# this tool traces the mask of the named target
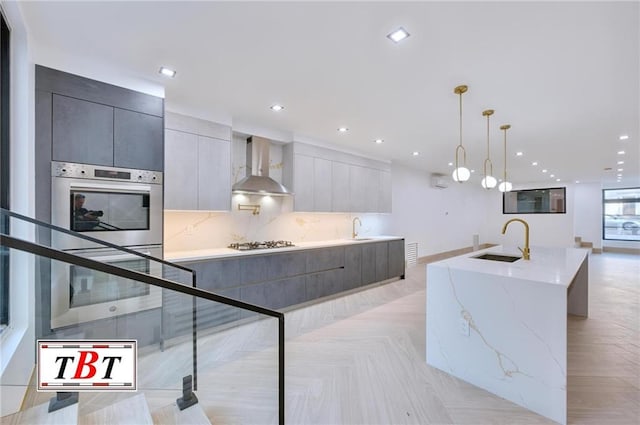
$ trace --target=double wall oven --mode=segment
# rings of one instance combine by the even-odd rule
[[[137,170],[73,163],[52,162],[52,224],[157,258],[162,258],[163,194],[162,173],[157,171]],[[159,288],[72,265],[55,262],[52,266],[51,291],[51,324],[53,329],[91,321],[161,307],[161,292]],[[52,243],[54,247],[71,253],[136,271],[158,276],[162,276],[162,267],[160,263],[146,258],[127,253],[59,232],[52,235]]]

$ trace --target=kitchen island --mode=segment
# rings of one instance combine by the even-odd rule
[[[531,247],[531,260],[519,259],[513,262],[507,262],[475,258],[487,253],[522,257],[517,248],[497,246],[427,265],[426,358],[428,364],[562,424],[567,424],[567,314],[588,317],[588,249]]]

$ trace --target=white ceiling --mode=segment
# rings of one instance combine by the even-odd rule
[[[226,117],[236,126],[270,129],[294,138],[315,140],[425,170],[450,174],[458,139],[458,97],[452,90],[461,83],[470,86],[463,98],[463,139],[469,167],[477,170],[472,180],[479,181],[486,152],[486,120],[481,114],[485,108],[495,109],[490,130],[494,175],[502,175],[503,164],[501,124],[512,124],[507,136],[509,180],[515,183],[548,181],[550,186],[578,181],[615,184],[619,159],[625,161],[621,187],[640,184],[639,128],[640,68],[639,2],[317,2],[33,2],[20,4],[38,57],[76,58],[95,66],[105,64],[115,73],[164,85],[167,108],[207,118]],[[412,36],[397,45],[385,35],[402,25]],[[169,81],[157,73],[161,64],[178,70],[177,77]],[[277,114],[268,108],[278,102],[287,108]],[[341,135],[335,130],[346,125],[351,131]],[[381,146],[372,142],[377,137],[386,140]],[[623,134],[629,134],[627,142],[617,139]],[[547,176],[554,173],[561,183]]]

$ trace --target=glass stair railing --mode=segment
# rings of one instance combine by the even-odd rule
[[[3,264],[9,265],[9,291],[27,295],[25,305],[10,306],[10,311],[27,307],[35,330],[34,351],[39,340],[72,341],[108,341],[135,340],[137,344],[137,370],[136,391],[79,391],[76,411],[81,423],[94,423],[109,415],[108,423],[120,423],[116,416],[131,418],[143,413],[135,397],[142,395],[155,424],[163,422],[183,405],[195,402],[211,423],[237,423],[284,424],[284,317],[281,313],[198,289],[195,272],[130,248],[123,248],[5,210],[0,210],[1,223],[0,246]],[[47,409],[42,406],[56,397],[56,391],[38,391],[38,365],[34,364],[32,383],[12,381],[12,374],[2,374],[1,393],[19,391],[25,396],[20,411],[0,419],[4,423],[51,423],[47,413],[43,419],[34,419],[31,415]],[[80,238],[93,245],[90,251],[57,250],[55,242],[61,235],[65,238]],[[11,323],[3,332],[12,332]]]

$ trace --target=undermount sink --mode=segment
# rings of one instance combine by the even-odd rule
[[[521,257],[498,254],[490,253],[486,253],[481,255],[473,257],[472,258],[488,260],[494,261],[509,262],[514,262],[520,259],[521,259]]]

